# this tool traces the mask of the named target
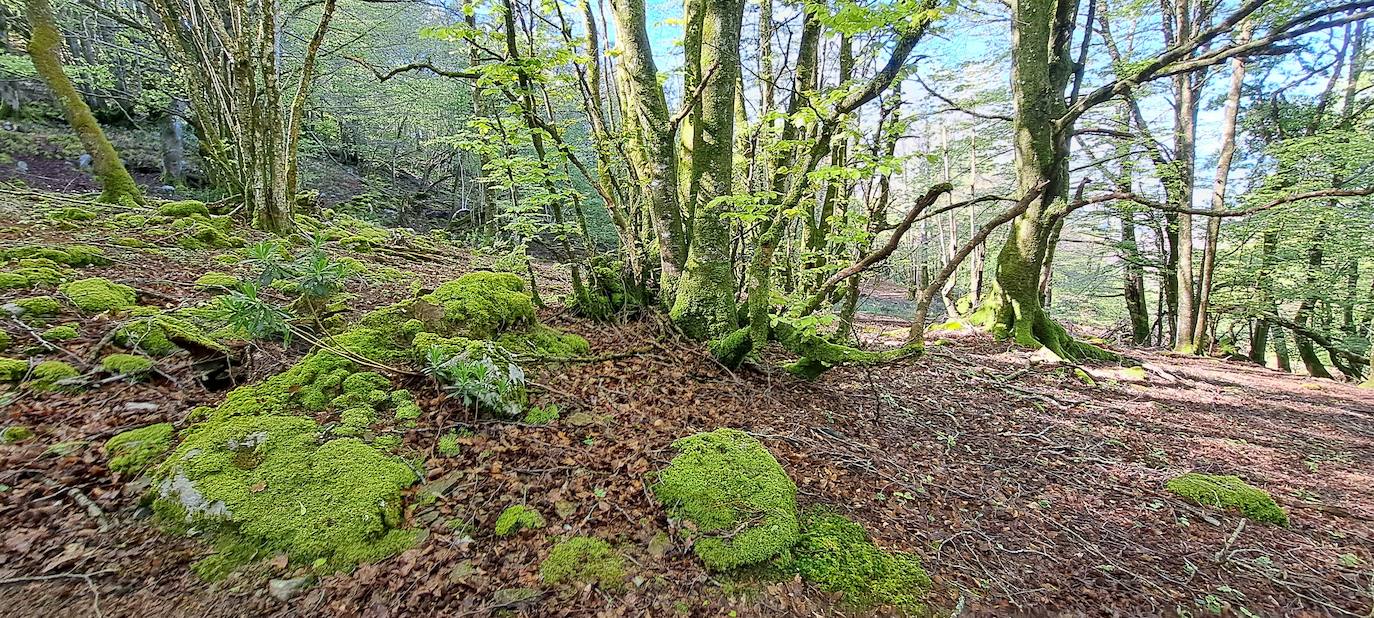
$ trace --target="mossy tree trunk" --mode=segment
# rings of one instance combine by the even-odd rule
[[[104,133],[89,107],[63,69],[60,58],[63,39],[57,27],[49,0],[26,0],[26,10],[31,29],[28,50],[36,70],[58,100],[66,118],[85,149],[92,157],[93,170],[102,187],[100,201],[114,203],[127,201],[142,202],[142,196],[137,184],[122,163],[117,152]]]

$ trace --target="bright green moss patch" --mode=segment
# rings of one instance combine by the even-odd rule
[[[449,457],[460,455],[461,450],[457,434],[453,432],[449,432],[440,437],[436,447],[440,454]]]
[[[545,526],[545,519],[534,509],[524,505],[514,505],[504,510],[495,522],[494,531],[497,536],[510,536],[524,529],[537,529]]]
[[[52,341],[68,341],[76,338],[80,335],[73,326],[67,325],[59,325],[46,330],[41,334],[45,340]]]
[[[544,325],[535,325],[526,332],[514,332],[505,334],[496,339],[497,343],[507,350],[518,355],[553,359],[573,357],[586,354],[589,350],[589,343],[583,338],[575,334],[566,334]]]
[[[534,308],[530,294],[526,293],[524,282],[520,277],[509,273],[478,272],[468,274],[441,285],[432,293],[420,298],[424,302],[441,307],[443,318],[455,332],[446,334],[461,334],[474,338],[490,338],[506,330],[526,327],[534,322]]]
[[[62,209],[51,215],[52,220],[75,222],[95,220],[98,214],[89,210],[78,207],[68,207]]]
[[[160,423],[119,433],[106,442],[105,449],[109,459],[109,468],[113,471],[125,474],[138,474],[149,468],[171,449],[175,431],[171,423]]]
[[[29,371],[29,364],[27,360],[22,359],[0,358],[0,380],[14,382],[22,380]]]
[[[36,245],[29,245],[0,250],[0,257],[11,260],[19,260],[31,258],[41,258],[48,259],[57,264],[76,266],[106,265],[110,263],[99,248],[85,245],[50,246]]]
[[[103,278],[88,278],[71,282],[60,287],[59,290],[70,299],[73,304],[84,311],[97,312],[126,309],[135,305],[137,301],[137,293],[132,287],[115,283]]]
[[[540,576],[546,584],[555,585],[566,583],[583,584],[598,584],[602,589],[615,590],[623,586],[625,574],[624,559],[604,541],[589,537],[575,537],[557,544],[540,565]]]
[[[56,382],[77,376],[81,374],[74,366],[62,361],[44,361],[35,365],[29,376],[29,386],[37,390],[51,390],[59,386]]]
[[[825,591],[843,593],[845,602],[857,609],[869,609],[876,606],[890,606],[908,610],[920,610],[925,593],[932,583],[915,556],[904,552],[890,552],[877,548],[860,525],[840,515],[822,511],[809,511],[803,515],[799,540],[791,551],[791,559],[783,561],[784,570],[799,574]]]
[[[27,427],[20,425],[10,425],[0,431],[0,444],[13,444],[33,437],[33,432]]]
[[[33,316],[49,316],[57,314],[61,309],[61,303],[51,296],[44,295],[15,300],[13,304],[22,309],[24,315]]]
[[[530,424],[541,425],[547,424],[560,418],[560,411],[557,405],[552,403],[545,406],[532,406],[526,413],[525,422]]]
[[[1234,475],[1211,475],[1196,473],[1187,473],[1171,480],[1165,485],[1168,490],[1197,504],[1222,509],[1235,509],[1249,519],[1286,526],[1289,521],[1287,513],[1263,490],[1253,487]]]
[[[147,373],[152,370],[154,364],[151,359],[139,355],[117,353],[106,356],[102,360],[102,369],[110,374],[136,376]]]
[[[0,329],[0,351],[6,350],[11,346],[12,342],[10,335],[6,332]],[[0,376],[3,376],[4,372],[0,370]],[[1,380],[4,377],[0,377]]]
[[[21,274],[10,272],[0,272],[0,290],[21,289],[27,288],[31,286],[28,278]]]
[[[204,330],[185,319],[160,312],[153,308],[138,307],[134,311],[134,315],[140,315],[137,319],[131,320],[116,330],[114,337],[116,343],[126,348],[137,349],[154,356],[164,356],[172,353],[180,348],[219,352],[227,352],[223,345],[209,336]]]
[[[694,550],[710,570],[723,571],[768,560],[794,544],[798,536],[798,517],[795,499],[797,488],[777,461],[758,440],[741,431],[723,428],[677,440],[672,445],[679,453],[660,475],[652,491],[674,517],[691,521],[695,527]]]
[[[241,283],[237,277],[221,272],[213,271],[206,273],[197,279],[194,284],[198,289],[205,290],[233,289]]]
[[[184,200],[168,202],[159,207],[157,213],[162,216],[177,218],[181,218],[194,215],[198,215],[208,217],[210,213],[206,205],[202,202],[194,200]]]

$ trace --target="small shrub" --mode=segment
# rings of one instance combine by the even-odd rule
[[[449,358],[440,346],[433,346],[427,352],[427,372],[440,382],[451,396],[461,397],[465,404],[496,415],[511,417],[519,413],[523,405],[525,377],[523,370],[516,364],[502,359],[493,347],[487,347],[487,353],[479,355],[469,355],[466,351]]]

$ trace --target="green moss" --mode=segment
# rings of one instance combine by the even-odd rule
[[[922,609],[924,594],[932,584],[916,556],[903,552],[889,552],[877,548],[860,525],[840,515],[823,511],[810,511],[803,515],[799,540],[791,551],[791,558],[782,562],[784,570],[798,574],[827,592],[843,593],[845,603],[857,609],[866,610],[878,606],[890,606],[909,611]]]
[[[241,282],[237,277],[225,273],[214,271],[206,273],[197,279],[194,284],[198,289],[205,290],[214,290],[219,291],[236,288]]]
[[[788,548],[797,540],[799,526],[795,499],[796,487],[776,460],[758,440],[738,430],[723,428],[677,440],[673,446],[679,453],[660,475],[652,491],[674,517],[691,521],[695,528],[694,550],[710,570],[723,571],[768,560]]]
[[[11,260],[20,260],[28,258],[41,258],[48,259],[55,263],[70,266],[91,266],[108,265],[110,262],[99,248],[85,245],[68,245],[64,247],[36,245],[28,245],[0,250],[0,257]]]
[[[20,425],[9,425],[0,431],[0,444],[13,444],[33,437],[33,432],[27,427]]]
[[[514,505],[504,510],[495,522],[494,531],[497,536],[510,536],[524,529],[536,529],[545,527],[545,519],[534,509],[524,505]]]
[[[28,360],[7,358],[0,358],[0,380],[15,382],[22,380],[29,371],[29,365]]]
[[[10,335],[6,332],[0,329],[0,351],[3,351],[7,349],[12,345],[12,341]],[[3,371],[0,371],[0,376],[4,375]]]
[[[109,468],[113,471],[124,474],[139,474],[161,459],[171,449],[175,431],[171,423],[160,423],[119,433],[106,442],[105,448],[109,461]]]
[[[43,361],[34,366],[30,374],[28,385],[37,390],[50,390],[58,387],[57,382],[63,380],[79,376],[80,372],[70,364],[62,361]]]
[[[190,321],[171,315],[162,313],[154,308],[136,308],[131,312],[138,317],[115,330],[114,339],[117,344],[130,349],[137,349],[154,356],[163,356],[173,353],[179,348],[193,349],[225,353],[227,349]]]
[[[422,410],[419,405],[415,402],[412,394],[406,390],[398,390],[391,393],[389,397],[393,410],[393,418],[396,422],[404,424],[411,424],[422,415]]]
[[[114,216],[114,220],[123,225],[129,227],[143,227],[148,221],[148,217],[144,215],[135,213],[119,213]]]
[[[9,272],[0,272],[0,290],[21,289],[30,287],[29,279],[25,276],[21,274]]]
[[[122,247],[135,248],[151,248],[156,246],[156,245],[135,237],[122,237],[114,240],[114,243]]]
[[[62,274],[56,267],[38,266],[21,266],[13,271],[13,275],[21,276],[25,278],[28,287],[43,285],[55,285],[62,281]],[[22,260],[21,263],[30,260]]]
[[[242,262],[243,257],[232,253],[216,254],[212,259],[213,262],[224,265],[234,265]]]
[[[117,354],[106,355],[102,360],[102,369],[110,374],[120,375],[137,376],[150,372],[154,365],[152,360],[141,356],[129,354]]]
[[[708,349],[723,365],[733,368],[739,367],[749,353],[753,349],[750,328],[744,327],[732,332],[727,336],[709,341],[707,345]]]
[[[573,537],[554,546],[547,557],[540,563],[540,576],[546,584],[557,585],[565,583],[586,584],[596,584],[606,590],[615,590],[623,587],[625,574],[624,559],[603,540],[589,537]]]
[[[73,304],[84,311],[97,312],[126,309],[137,304],[137,293],[132,287],[115,283],[103,278],[88,278],[71,282],[60,287],[59,290],[70,299]]]
[[[479,272],[468,274],[441,285],[432,293],[420,298],[426,303],[440,307],[447,327],[441,334],[459,334],[474,338],[490,338],[506,330],[522,328],[534,322],[534,308],[531,296],[524,291],[524,281],[518,276],[508,273]]]
[[[544,425],[560,418],[560,412],[558,406],[552,403],[546,406],[533,406],[527,412],[525,418],[525,422],[531,424]]]
[[[461,450],[458,440],[458,435],[454,432],[448,432],[440,437],[436,448],[442,456],[454,457],[460,454]]]
[[[1275,503],[1270,494],[1246,483],[1235,475],[1211,475],[1196,473],[1186,473],[1167,482],[1166,486],[1168,490],[1197,504],[1224,509],[1235,509],[1249,519],[1286,526],[1289,521],[1287,513]]]
[[[60,325],[48,329],[43,332],[42,336],[45,340],[52,341],[68,341],[77,338],[79,335],[78,331],[72,326],[68,325]]]
[[[159,207],[157,211],[158,215],[176,218],[181,218],[194,215],[199,215],[204,217],[208,217],[210,213],[206,205],[202,202],[194,200],[185,200],[168,202]]]
[[[527,331],[507,333],[496,339],[497,343],[510,352],[520,355],[554,359],[574,357],[587,354],[589,350],[589,343],[583,338],[574,334],[566,334],[544,325],[536,324]]]
[[[57,314],[61,309],[61,303],[51,296],[44,295],[15,300],[14,304],[23,310],[24,315],[35,316],[51,316]]]
[[[66,207],[50,216],[52,219],[58,221],[68,221],[72,222],[89,221],[97,218],[97,214],[89,210],[77,207]]]

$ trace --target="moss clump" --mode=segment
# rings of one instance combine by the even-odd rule
[[[61,304],[53,297],[44,295],[21,299],[14,301],[14,305],[18,306],[22,310],[24,315],[33,316],[49,316],[57,314],[61,309]]]
[[[126,309],[135,305],[137,301],[137,293],[132,287],[115,283],[103,278],[88,278],[71,282],[60,287],[59,290],[70,299],[73,304],[84,311],[97,312]]]
[[[441,307],[443,319],[451,331],[441,334],[459,334],[473,338],[489,339],[506,330],[522,328],[535,322],[534,308],[530,294],[526,293],[524,282],[520,277],[509,273],[479,272],[468,274],[439,286],[434,292],[421,298],[423,302]]]
[[[65,221],[76,222],[93,220],[97,218],[97,214],[89,210],[77,207],[67,207],[51,215],[51,218],[56,221]]]
[[[179,348],[204,351],[227,352],[226,348],[193,323],[175,316],[159,312],[154,309],[141,307],[136,309],[134,315],[142,315],[117,329],[114,335],[115,342],[125,348],[137,349],[154,356],[163,356],[173,353]]]
[[[624,560],[604,540],[588,537],[575,537],[556,544],[540,565],[540,576],[546,584],[555,585],[567,582],[581,584],[597,584],[604,589],[613,590],[622,588],[625,575]]]
[[[199,215],[208,218],[210,213],[207,206],[202,202],[194,200],[184,200],[168,202],[158,208],[157,214],[163,216],[175,218],[181,218],[195,215]]]
[[[10,335],[6,332],[0,330],[0,351],[8,349],[12,343]],[[0,371],[0,375],[4,375],[2,371]]]
[[[45,340],[52,341],[68,341],[76,338],[80,335],[72,325],[60,325],[48,329],[43,332],[42,336]]]
[[[768,560],[794,544],[798,537],[799,524],[795,499],[797,488],[776,460],[758,440],[738,430],[723,428],[677,440],[673,446],[679,453],[660,475],[652,490],[673,516],[691,521],[695,526],[694,550],[710,570],[723,571]]]
[[[321,429],[311,418],[290,415],[223,416],[221,409],[208,420],[191,427],[183,441],[161,466],[155,510],[164,517],[243,539],[258,546],[264,554],[285,553],[299,561],[323,560],[326,569],[336,569],[389,556],[413,544],[416,533],[401,529],[401,490],[416,480],[407,465],[367,444],[349,437],[320,442]]]
[[[15,382],[22,380],[29,371],[29,365],[28,361],[22,359],[0,358],[0,380]]]
[[[922,597],[932,584],[916,556],[903,552],[889,552],[877,548],[860,525],[840,515],[823,511],[810,511],[803,516],[799,540],[791,551],[791,559],[783,562],[784,570],[796,573],[826,591],[843,593],[847,604],[859,609],[867,609],[877,606],[891,606],[910,611],[922,608]]]
[[[154,364],[152,360],[142,356],[127,354],[112,354],[102,358],[102,369],[109,373],[117,375],[137,376],[147,373],[152,370]]]
[[[32,258],[39,258],[48,259],[57,264],[63,264],[69,266],[83,266],[106,265],[110,263],[99,248],[85,245],[68,245],[64,247],[58,247],[38,245],[26,245],[0,251],[0,257],[11,260],[20,260]]]
[[[23,277],[26,282],[26,287],[34,287],[42,285],[56,285],[62,281],[62,274],[57,267],[41,266],[21,266],[13,271],[12,275]]]
[[[1279,507],[1269,493],[1249,485],[1235,475],[1211,475],[1196,473],[1187,473],[1170,480],[1165,486],[1168,490],[1197,504],[1224,509],[1235,509],[1249,519],[1286,526],[1289,521],[1287,513]]]
[[[535,325],[526,332],[515,332],[504,334],[496,340],[500,346],[513,353],[519,355],[553,359],[568,358],[588,354],[589,344],[584,338],[575,334],[567,334],[543,325]]]
[[[550,404],[542,407],[538,406],[531,407],[526,413],[525,422],[530,424],[541,425],[547,424],[560,418],[560,410],[556,404]]]
[[[214,271],[206,273],[197,279],[194,283],[197,289],[204,290],[220,290],[236,288],[241,282],[237,277],[225,273]]]
[[[524,505],[514,505],[504,510],[495,522],[494,531],[497,536],[510,536],[524,529],[537,529],[545,526],[545,519],[534,509]]]
[[[458,435],[454,432],[449,432],[440,437],[436,448],[442,456],[452,457],[459,455],[461,450],[458,440]]]
[[[44,361],[35,365],[30,375],[29,386],[37,390],[51,390],[59,386],[57,382],[78,376],[80,372],[73,366],[63,361]]]
[[[186,249],[195,250],[210,248],[225,248],[240,247],[247,243],[244,239],[229,233],[230,227],[228,219],[220,218],[216,219],[197,215],[192,215],[173,220],[170,228],[180,234],[176,241],[178,246]]]
[[[0,272],[0,290],[21,289],[31,287],[28,278],[21,274],[9,272]]]
[[[33,432],[27,427],[20,425],[12,425],[0,430],[0,444],[13,444],[33,437]]]
[[[389,397],[390,402],[393,408],[393,419],[399,423],[413,424],[413,422],[421,416],[422,410],[419,405],[415,402],[412,394],[406,390],[398,390],[391,393]]]
[[[172,448],[172,442],[175,432],[171,423],[160,423],[119,433],[106,442],[105,449],[109,459],[109,468],[113,471],[125,474],[139,474],[150,467]]]

